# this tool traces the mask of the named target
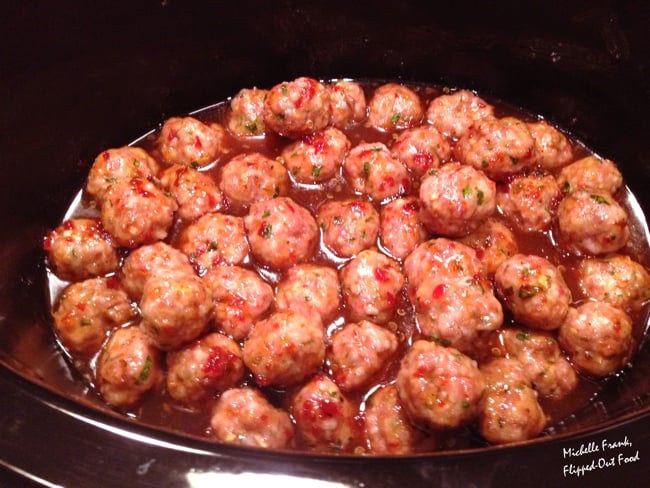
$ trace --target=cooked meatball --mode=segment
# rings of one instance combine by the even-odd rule
[[[377,129],[385,131],[399,129],[404,129],[418,125],[421,121],[424,114],[424,110],[419,95],[411,88],[395,83],[387,83],[375,89],[368,103],[368,121],[369,125]]]
[[[421,210],[420,201],[414,197],[404,197],[389,202],[382,207],[380,213],[380,227],[379,232],[381,245],[396,259],[403,259],[409,254],[420,244],[425,241],[428,235],[426,229],[419,218],[420,208]]]
[[[344,302],[347,308],[347,314],[353,321],[368,320],[381,324],[390,320],[395,313],[398,301],[405,279],[401,272],[399,264],[394,260],[374,249],[363,251],[347,263],[340,271],[340,278]]]
[[[283,136],[291,138],[296,138],[318,130],[323,129],[329,125],[331,116],[330,92],[327,87],[317,80],[307,77],[300,77],[292,81],[286,81],[273,86],[266,97],[263,114],[264,122],[267,128]]]
[[[550,228],[562,195],[554,177],[550,175],[532,175],[518,176],[499,188],[496,197],[497,205],[502,213],[522,230],[528,232],[538,232],[545,231]]]
[[[211,295],[207,287],[199,277],[193,274],[179,273],[152,276],[144,285],[142,297],[139,303],[142,317],[141,328],[148,334],[155,345],[162,350],[173,350],[196,338],[205,330],[211,315],[213,304]]]
[[[249,205],[256,202],[273,198],[287,194],[290,184],[288,172],[281,162],[266,157],[259,153],[243,153],[234,157],[223,166],[221,173],[220,188],[223,193],[232,203],[240,205]]]
[[[86,187],[86,191],[101,202],[105,192],[112,184],[122,180],[129,180],[133,178],[148,179],[157,175],[159,166],[155,159],[148,154],[145,150],[137,147],[126,146],[118,148],[110,149],[104,151],[96,157],[89,172]]]
[[[363,89],[358,83],[348,80],[339,80],[329,85],[331,105],[331,125],[340,129],[344,129],[355,123],[362,121],[366,116],[367,105]]]
[[[357,193],[369,195],[373,200],[381,201],[407,193],[411,187],[411,183],[408,171],[402,163],[391,155],[384,143],[361,143],[351,149],[343,164],[343,174],[353,189]]]
[[[535,142],[526,124],[522,121],[513,117],[506,117],[499,119],[486,119],[472,126],[468,130],[459,140],[454,149],[454,155],[461,162],[481,170],[494,180],[501,180],[530,168],[536,163]]]
[[[47,255],[49,265],[58,278],[68,281],[79,281],[98,276],[102,276],[116,271],[120,263],[120,257],[112,242],[110,235],[106,232],[98,219],[84,218],[74,218],[65,221],[49,233],[44,240],[43,245]]]
[[[498,295],[513,314],[516,321],[529,327],[544,330],[553,330],[559,328],[567,315],[572,298],[571,292],[566,283],[559,269],[546,259],[540,256],[517,254],[502,262],[495,272],[494,278]]]
[[[272,304],[274,299],[273,290],[258,274],[251,270],[237,266],[219,266],[207,272],[202,278],[212,294],[214,305],[213,314],[217,329],[236,340],[241,340],[247,337],[255,322],[264,315]]]
[[[451,279],[465,277],[479,277],[485,274],[484,264],[477,258],[475,250],[468,246],[446,238],[435,238],[422,243],[411,253],[407,257],[404,262],[403,271],[406,276],[410,287],[417,287],[426,279],[431,276],[439,280]]]
[[[587,156],[564,167],[560,172],[557,177],[558,184],[562,191],[566,194],[579,190],[589,190],[595,193],[600,193],[613,194],[623,185],[623,178],[615,163],[608,159],[604,159],[594,156]]]
[[[364,420],[364,430],[370,453],[375,454],[381,454],[402,455],[435,450],[437,443],[436,436],[428,434],[412,425],[402,406],[395,384],[389,384],[374,391],[365,403]]]
[[[187,255],[201,275],[216,266],[242,264],[249,254],[249,247],[244,226],[243,218],[219,212],[212,212],[204,215],[195,222],[183,229],[178,239],[178,248]]]
[[[163,370],[160,352],[137,324],[115,330],[102,350],[97,363],[96,378],[99,390],[103,398],[108,404],[116,407],[125,408],[133,407],[143,398],[146,393],[155,388],[163,381]]]
[[[442,162],[449,160],[451,153],[451,147],[447,139],[432,125],[423,125],[405,130],[398,135],[391,147],[391,155],[401,161],[410,171],[415,178],[419,178],[431,170],[439,167]]]
[[[295,264],[306,261],[314,254],[319,238],[319,231],[316,221],[309,211],[288,197],[280,197],[255,203],[250,208],[248,215],[243,218],[252,253],[263,265],[279,269],[287,269]]]
[[[483,406],[479,415],[478,422],[479,432],[490,442],[494,444],[502,444],[522,441],[533,438],[540,434],[546,423],[546,417],[537,399],[537,393],[532,387],[523,364],[514,358],[498,358],[481,367],[487,386],[482,402]]]
[[[172,194],[178,204],[177,217],[186,222],[192,222],[206,213],[220,209],[223,204],[223,197],[215,181],[208,175],[183,165],[172,165],[163,171],[160,176],[160,182],[162,187]]]
[[[547,170],[552,170],[564,166],[572,161],[574,157],[573,150],[570,142],[564,134],[543,120],[542,121],[529,123],[527,125],[530,132],[535,141],[536,160],[541,167]]]
[[[470,91],[466,90],[461,90],[451,94],[447,94],[436,97],[430,103],[427,109],[426,116],[427,120],[443,134],[452,138],[457,139],[464,135],[472,125],[483,120],[493,118],[493,107],[485,101]]]
[[[296,182],[306,184],[316,184],[325,182],[337,176],[343,161],[351,146],[350,142],[344,133],[333,127],[328,128],[309,134],[289,144],[282,150],[281,157],[288,171]]]
[[[422,178],[419,194],[422,205],[421,217],[425,225],[432,233],[443,236],[461,236],[473,231],[496,211],[496,185],[482,172],[474,168],[456,163],[448,163],[437,169],[430,172]]]
[[[135,178],[128,180],[121,180],[111,185],[105,193],[101,208],[101,221],[103,226],[118,246],[133,248],[165,239],[174,222],[174,213],[178,207],[176,201],[150,181]]]
[[[89,356],[97,352],[106,338],[109,331],[134,319],[137,312],[116,278],[104,278],[98,277],[74,283],[65,288],[58,300],[53,310],[54,327],[57,337],[66,349],[73,353]]]
[[[489,275],[493,275],[500,264],[506,259],[518,253],[519,249],[517,241],[512,231],[505,224],[495,219],[489,218],[473,232],[459,239],[460,242],[472,248],[476,251],[476,255],[484,264]]]
[[[611,304],[627,311],[634,312],[638,311],[644,303],[650,299],[650,275],[644,266],[627,255],[614,255],[603,258],[587,258],[580,261],[577,267],[578,284],[581,291],[586,297]]]
[[[243,348],[243,360],[254,376],[256,383],[261,386],[285,387],[298,384],[316,373],[321,367],[325,358],[326,340],[324,327],[317,314],[304,315],[291,310],[274,312],[270,317],[257,322],[246,339]]]
[[[172,398],[185,402],[195,402],[206,399],[217,393],[235,387],[244,375],[244,366],[241,356],[241,349],[235,341],[217,332],[213,332],[188,344],[179,350],[168,352],[166,359],[167,366],[166,387],[167,391]]]
[[[226,126],[230,133],[238,137],[263,136],[266,130],[263,115],[265,100],[268,95],[268,90],[256,88],[255,87],[250,89],[245,88],[241,90],[231,99],[227,116]]]
[[[485,384],[483,376],[474,360],[455,349],[424,340],[417,340],[402,360],[397,376],[396,384],[402,404],[409,417],[413,421],[435,429],[446,429],[458,427],[473,421],[480,411],[480,400],[485,388]]]
[[[451,346],[466,354],[472,354],[474,350],[474,345],[480,335],[486,332],[498,329],[503,324],[503,312],[501,304],[493,294],[491,289],[486,289],[481,283],[469,278],[459,278],[452,280],[441,280],[431,277],[417,287],[414,303],[418,328],[423,338],[435,341],[446,346]]]
[[[160,241],[155,243],[136,248],[127,256],[121,269],[121,275],[123,287],[135,301],[140,301],[145,283],[151,276],[181,273],[193,274],[194,270],[186,255],[177,249],[164,242]]]
[[[276,297],[276,310],[293,310],[306,315],[315,312],[319,315],[324,325],[331,321],[338,311],[342,300],[338,275],[335,269],[328,266],[322,266],[314,264],[299,264],[290,268],[277,286]]]
[[[223,393],[213,408],[210,423],[213,437],[223,442],[252,447],[275,449],[283,449],[289,447],[294,436],[294,428],[288,413],[272,405],[259,390],[251,388],[233,388]]]
[[[329,200],[322,204],[318,209],[316,217],[318,225],[322,231],[323,244],[332,252],[338,256],[344,258],[355,256],[363,250],[376,245],[380,224],[379,214],[371,202],[359,198],[351,198],[342,200]]]
[[[539,393],[540,397],[559,401],[577,388],[578,377],[574,369],[563,354],[557,341],[548,333],[516,328],[505,328],[495,332],[493,352],[497,356],[508,356],[519,360],[523,365],[533,388]]]
[[[170,164],[179,164],[196,168],[206,166],[218,159],[226,150],[226,131],[221,125],[214,123],[208,125],[192,117],[172,117],[163,124],[158,139],[158,149],[163,159]]]
[[[625,366],[631,358],[635,345],[632,320],[622,309],[603,302],[587,301],[577,307],[571,309],[566,320],[559,329],[558,341],[561,346],[568,354],[573,366],[581,372],[594,377],[604,377],[616,372]]]
[[[367,384],[386,364],[398,348],[398,340],[395,334],[388,329],[368,321],[362,321],[357,323],[347,323],[335,331],[330,340],[330,345],[327,355],[332,378],[343,391],[349,391],[357,389]]]
[[[565,197],[560,203],[557,213],[557,238],[560,246],[572,253],[579,255],[589,254],[598,255],[618,251],[626,245],[629,238],[628,217],[626,211],[609,194],[592,192],[587,190],[578,190]]]
[[[292,402],[292,413],[300,440],[307,449],[323,452],[337,452],[346,450],[354,438],[356,409],[353,405],[341,392],[338,386],[325,375],[317,375],[297,392]]]

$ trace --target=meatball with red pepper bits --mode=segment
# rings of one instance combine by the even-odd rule
[[[468,90],[460,90],[452,94],[446,94],[438,96],[431,101],[427,109],[426,115],[427,121],[435,127],[440,132],[450,138],[457,139],[464,135],[471,126],[483,120],[494,118],[494,108],[484,100]]]
[[[160,132],[158,140],[158,149],[164,161],[170,164],[178,164],[198,168],[206,166],[216,161],[223,153],[227,152],[226,141],[226,130],[218,123],[207,124],[193,117],[172,117],[165,122]]]
[[[335,383],[325,375],[319,374],[301,388],[293,398],[291,412],[296,424],[297,435],[301,443],[309,450],[320,452],[338,452],[346,450],[354,439],[356,428],[356,421],[357,409],[343,394]]]
[[[380,226],[379,233],[381,245],[393,257],[397,259],[404,259],[419,245],[427,239],[428,233],[419,216],[421,208],[419,199],[413,197],[406,197],[393,200],[382,206],[380,212]]]
[[[444,162],[449,160],[451,155],[451,146],[447,139],[432,125],[422,125],[405,130],[398,135],[391,147],[391,154],[405,165],[415,178],[420,178],[431,170],[437,168]]]
[[[79,281],[90,278],[105,275],[117,271],[120,264],[120,256],[117,250],[112,244],[111,236],[106,232],[98,219],[84,218],[74,218],[65,221],[49,233],[44,240],[43,244],[48,258],[48,263],[58,278],[67,281]]]
[[[500,221],[490,217],[473,232],[459,239],[460,242],[474,249],[479,260],[485,264],[488,275],[493,276],[497,268],[503,261],[519,252],[519,247],[514,234],[507,226]]]
[[[430,341],[417,340],[403,358],[397,376],[396,384],[401,402],[410,419],[419,424],[436,429],[446,429],[455,428],[472,422],[480,412],[480,401],[485,389],[485,380],[475,361],[454,348],[442,346]]]
[[[234,388],[224,392],[214,406],[210,420],[212,436],[218,440],[226,443],[252,447],[275,449],[283,449],[291,446],[294,435],[294,428],[288,413],[272,405],[266,397],[258,390],[248,387],[243,388]]]
[[[221,171],[220,189],[230,202],[236,205],[247,206],[256,202],[273,198],[287,194],[290,183],[288,172],[281,162],[267,157],[259,153],[242,153],[234,157],[224,165]]]
[[[379,214],[371,202],[359,198],[352,198],[341,200],[328,200],[318,208],[316,217],[318,225],[322,231],[322,240],[325,247],[339,257],[344,258],[353,257],[362,251],[375,245],[378,236],[380,223]]]
[[[367,105],[364,90],[358,83],[348,80],[339,80],[329,85],[331,106],[331,123],[335,128],[344,129],[362,121],[366,117]]]
[[[621,309],[606,303],[594,301],[587,301],[575,308],[571,309],[567,318],[559,329],[558,341],[561,346],[568,354],[573,366],[586,375],[599,378],[607,376],[618,371],[627,364],[632,355],[635,344],[633,337],[633,327],[631,318]]]
[[[251,137],[264,136],[266,129],[263,116],[265,100],[268,95],[268,90],[254,87],[249,89],[245,87],[232,97],[227,115],[226,127],[230,133],[237,137]]]
[[[387,130],[404,129],[418,125],[421,121],[424,114],[424,110],[419,95],[411,88],[395,83],[387,83],[375,89],[368,103],[368,121],[369,125],[377,129],[387,131]]]
[[[299,77],[292,81],[286,81],[273,86],[266,97],[263,115],[266,128],[288,138],[297,138],[325,128],[330,124],[331,113],[330,90],[322,83],[310,77]]]
[[[573,149],[567,137],[557,129],[546,122],[542,120],[537,122],[531,122],[527,124],[529,130],[535,142],[536,159],[541,168],[550,171],[564,166],[570,163],[574,158]]]
[[[564,167],[557,176],[557,181],[559,186],[564,193],[568,194],[578,190],[589,190],[595,193],[604,193],[612,195],[621,188],[623,181],[622,175],[613,161],[595,156],[587,156]]]
[[[219,210],[223,205],[223,197],[215,181],[208,175],[183,165],[171,165],[160,174],[160,182],[162,187],[172,194],[178,204],[177,217],[186,222],[192,222],[208,212]]]
[[[176,400],[188,403],[196,402],[210,398],[217,393],[235,387],[244,376],[244,366],[240,347],[235,341],[217,332],[212,332],[186,345],[180,349],[168,353],[166,359],[167,368],[166,383],[166,389],[170,396]]]

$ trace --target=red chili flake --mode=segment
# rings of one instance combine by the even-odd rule
[[[295,213],[295,210],[293,206],[287,201],[286,203],[285,201],[285,203],[287,207],[291,212]]]
[[[432,298],[437,299],[441,298],[444,294],[446,290],[447,285],[445,284],[438,284],[434,289],[432,293]]]
[[[115,277],[116,276],[111,276],[106,279],[106,286],[111,289],[119,289],[121,284],[119,278]]]
[[[385,282],[389,280],[389,275],[387,271],[385,269],[381,268],[376,268],[374,272],[374,275],[376,279],[380,282]]]
[[[76,308],[82,312],[86,310],[86,303],[82,302],[80,302],[76,304]]]
[[[43,246],[45,250],[50,250],[52,246],[56,233],[52,232],[44,238],[43,242]]]
[[[148,198],[153,197],[153,194],[147,189],[146,188],[143,180],[135,178],[137,179],[131,179],[131,185],[132,189],[138,193],[141,197]]]
[[[64,230],[70,230],[74,229],[74,222],[70,221],[72,220],[66,220],[62,225]]]
[[[200,139],[197,134],[197,136],[195,136],[195,143],[194,145],[196,149],[202,149],[202,143]]]
[[[168,140],[171,141],[177,138],[177,132],[175,131],[170,131],[168,136]]]
[[[211,347],[210,350],[208,359],[202,368],[203,372],[212,376],[222,376],[227,371],[230,364],[237,357],[232,352],[220,347]]]
[[[321,412],[329,417],[333,417],[339,412],[339,408],[338,403],[328,399],[320,400],[319,409]]]
[[[392,293],[387,291],[386,298],[388,302],[391,306],[395,304],[397,299],[396,300],[396,296]]]
[[[429,153],[416,153],[413,157],[413,161],[419,166],[423,167],[423,169],[427,170],[433,165],[434,161],[433,155]]]
[[[478,259],[483,259],[483,258],[485,255],[485,251],[484,249],[479,247],[480,248],[476,248],[475,252]]]
[[[102,156],[105,161],[109,160],[111,155],[109,151],[106,151],[102,153]]]
[[[419,211],[419,204],[415,201],[410,201],[404,204],[402,208],[405,213],[413,213]]]
[[[615,333],[618,334],[620,333],[622,328],[621,324],[617,322],[618,323],[615,323],[613,328]]]
[[[296,108],[301,108],[304,103],[312,99],[315,94],[316,81],[311,79],[307,79],[304,83],[300,85],[300,89],[299,96],[295,103]]]

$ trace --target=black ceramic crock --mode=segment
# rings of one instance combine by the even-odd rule
[[[11,2],[0,9],[0,159],[0,486],[228,486],[243,483],[290,486],[623,486],[641,483],[650,476],[650,346],[644,341],[631,369],[620,375],[592,404],[557,428],[553,435],[517,445],[401,458],[352,458],[266,452],[223,446],[144,427],[83,404],[83,389],[70,390],[67,369],[52,342],[48,323],[41,238],[47,230],[58,223],[99,150],[126,144],[170,116],[183,114],[231,96],[241,87],[267,86],[302,75],[326,79],[339,77],[395,79],[474,89],[546,116],[603,155],[617,161],[643,209],[650,210],[649,79],[650,10],[646,1],[503,2],[435,1],[352,2],[140,0],[61,1],[49,2]],[[28,352],[40,347],[38,357]]]

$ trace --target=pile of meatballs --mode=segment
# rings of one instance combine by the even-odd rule
[[[508,115],[469,90],[444,90],[392,82],[320,81],[302,76],[266,89],[244,88],[227,101],[216,117],[172,117],[140,144],[104,150],[94,160],[83,191],[83,209],[43,237],[49,271],[63,284],[52,305],[53,329],[59,344],[75,362],[89,367],[91,388],[111,407],[134,415],[151,394],[173,407],[206,416],[205,436],[222,442],[272,449],[298,449],[329,453],[406,454],[446,449],[456,436],[471,436],[485,444],[504,444],[540,436],[550,421],[542,406],[569,398],[584,378],[599,380],[627,366],[636,348],[644,306],[650,296],[650,277],[635,250],[648,244],[632,242],[620,173],[613,161],[593,155],[543,119]]]

